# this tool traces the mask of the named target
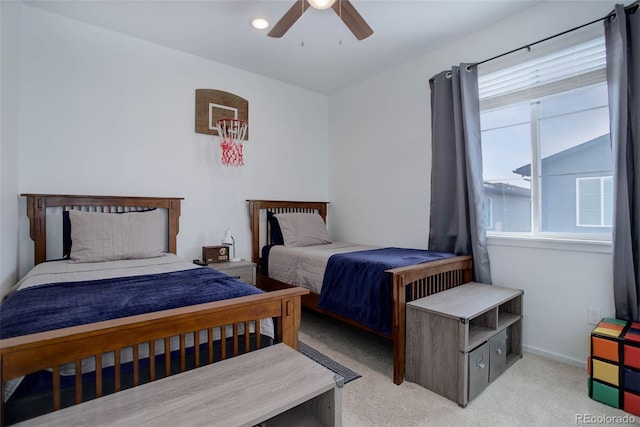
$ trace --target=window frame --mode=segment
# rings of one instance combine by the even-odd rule
[[[547,242],[551,241],[584,243],[593,242],[601,242],[606,245],[612,243],[612,232],[603,232],[605,233],[541,231],[542,205],[541,187],[542,183],[540,175],[541,167],[540,149],[542,142],[538,140],[540,135],[538,110],[532,106],[539,103],[541,99],[554,94],[565,93],[578,88],[584,88],[596,85],[606,84],[606,69],[588,71],[575,88],[565,88],[566,81],[561,82],[554,88],[554,82],[545,85],[557,91],[548,93],[539,93],[545,88],[532,90],[528,95],[524,95],[528,90],[520,90],[516,93],[499,96],[495,99],[489,98],[488,103],[481,97],[480,102],[480,113],[510,106],[527,103],[531,106],[530,126],[531,142],[531,231],[509,232],[489,230],[486,231],[487,236],[494,240],[503,238],[520,240],[534,239]],[[487,70],[487,75],[503,70],[517,63],[502,65],[498,70],[494,66]],[[583,36],[591,41],[598,37],[604,43],[603,33],[596,36],[592,34]],[[546,49],[545,54],[556,49]],[[604,225],[599,228],[611,228],[613,227]],[[579,40],[575,45],[585,41]],[[527,60],[522,60],[518,63],[523,63]],[[603,205],[600,212],[604,212]]]

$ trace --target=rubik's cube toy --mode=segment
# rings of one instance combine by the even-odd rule
[[[640,323],[608,318],[605,318],[594,328],[590,335],[589,342],[588,373],[589,397],[598,401],[636,415],[640,415]]]

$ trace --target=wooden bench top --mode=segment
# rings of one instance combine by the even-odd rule
[[[262,349],[109,395],[16,424],[22,426],[76,426],[99,425],[140,426],[144,425],[163,426],[190,425],[215,426],[253,426],[306,402],[336,387],[334,373],[284,344],[278,344]]]

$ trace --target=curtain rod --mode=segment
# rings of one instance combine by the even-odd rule
[[[530,50],[531,47],[538,44],[552,39],[572,32],[588,26],[604,20],[612,16],[616,16],[614,11],[606,16],[578,26],[562,32],[545,38],[537,41],[512,50],[482,61],[470,65],[467,67],[472,67],[489,62],[502,57],[516,52],[525,49]],[[626,10],[630,10],[637,9],[640,5],[640,1],[637,1],[624,8]]]

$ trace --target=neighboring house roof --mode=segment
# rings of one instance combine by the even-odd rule
[[[610,134],[605,134],[591,140],[562,151],[542,159],[543,166],[547,162],[561,161],[577,155],[582,152],[592,149],[603,144],[610,144]],[[531,164],[527,164],[516,169],[513,172],[524,177],[531,177]]]
[[[492,194],[509,195],[519,197],[524,197],[529,198],[531,193],[530,189],[504,183],[498,183],[484,182],[484,190],[486,197]]]

